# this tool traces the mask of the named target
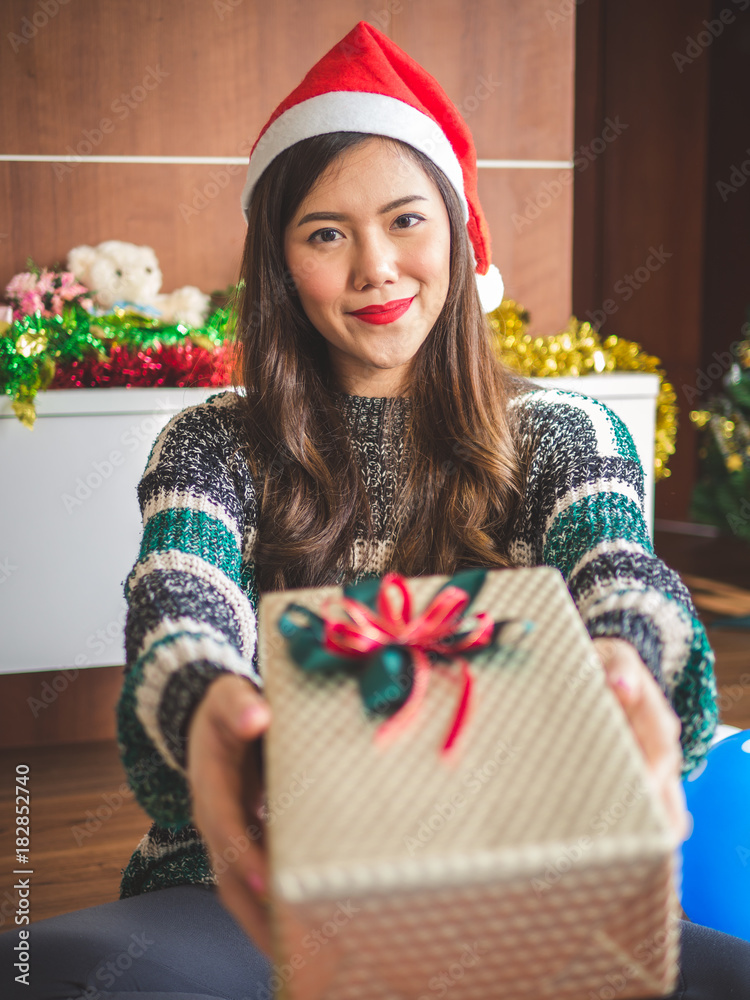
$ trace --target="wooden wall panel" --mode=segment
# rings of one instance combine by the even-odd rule
[[[604,335],[614,334],[640,342],[647,351],[660,357],[682,403],[677,457],[670,463],[673,476],[656,487],[656,515],[685,519],[697,461],[695,439],[682,390],[700,365],[703,260],[705,171],[709,56],[702,55],[682,73],[672,55],[685,51],[687,39],[702,29],[701,19],[710,17],[710,0],[666,0],[658,5],[642,0],[625,5],[592,0],[578,10],[576,149],[602,134],[607,119],[628,125],[618,138],[608,144],[587,171],[576,170],[574,238],[574,310],[581,319],[594,319]]]
[[[154,247],[164,275],[163,290],[168,291],[185,284],[195,284],[209,292],[237,279],[246,226],[239,206],[245,168],[231,165],[197,165],[78,163],[69,164],[0,162],[0,218],[12,234],[11,248],[0,281],[6,282],[13,272],[22,268],[29,253],[40,263],[64,262],[71,247],[115,238],[139,244],[146,243]],[[71,170],[58,178],[55,172],[70,166]]]
[[[705,260],[704,337],[701,369],[705,372],[714,361],[713,352],[721,354],[742,337],[748,336],[748,327],[742,332],[744,324],[750,321],[750,183],[747,178],[750,173],[750,81],[747,76],[750,63],[750,5],[744,11],[733,5],[730,9],[735,18],[711,45],[711,65],[708,156],[706,186],[706,245]],[[715,20],[727,5],[719,0],[712,0],[712,16]],[[712,390],[717,391],[721,382],[706,376],[713,383]]]
[[[574,17],[567,17],[553,27],[547,17],[551,0],[503,0],[483,0],[461,3],[451,0],[436,0],[429,4],[430,16],[426,18],[424,2],[403,3],[403,13],[393,18],[392,38],[437,78],[472,127],[479,158],[548,159],[570,159],[573,135],[573,73]]]
[[[76,671],[44,671],[12,675],[0,674],[0,704],[3,708],[0,730],[0,748],[39,746],[115,739],[116,733],[116,706],[122,685],[122,667],[87,668]]]
[[[572,170],[488,170],[480,172],[479,185],[480,199],[489,221],[493,240],[493,257],[505,279],[506,295],[526,306],[531,311],[531,327],[536,334],[544,335],[557,332],[565,326],[571,314],[571,294],[573,194]]]
[[[45,25],[34,0],[7,0],[0,14],[0,31],[13,40],[0,64],[0,89],[13,97],[0,105],[0,153],[58,155],[244,156],[271,109],[297,84],[305,71],[361,17],[377,25],[432,71],[464,113],[475,135],[479,156],[486,159],[568,159],[572,148],[573,17],[550,24],[548,0],[469,0],[461,5],[452,0],[385,0],[384,4],[260,2],[186,4],[173,0],[156,3],[83,0],[63,5]],[[0,242],[0,282],[4,283],[31,256],[41,265],[64,259],[71,246],[114,238],[153,245],[162,265],[165,292],[191,282],[209,291],[235,280],[244,227],[238,204],[243,168],[226,177],[224,166],[20,163],[0,166],[0,217],[9,236]],[[560,207],[533,230],[550,236],[554,218],[563,224],[551,239],[531,238],[512,223],[513,214],[523,213],[526,194],[541,182],[537,170],[481,170],[496,258],[511,296],[524,300],[540,333],[555,332],[558,317],[570,313],[570,190],[564,191]],[[35,15],[40,26],[26,42],[19,40]],[[555,281],[538,282],[538,273],[555,274]],[[188,211],[194,200],[201,207],[199,216]],[[519,202],[506,196],[514,190],[523,194]],[[217,174],[227,185],[215,192]]]

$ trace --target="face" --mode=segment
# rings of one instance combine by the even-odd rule
[[[299,207],[284,233],[285,258],[307,317],[326,340],[331,363],[343,391],[364,396],[396,396],[408,370],[409,363],[428,336],[446,300],[450,273],[450,223],[443,199],[434,182],[414,160],[376,136],[347,151],[329,165]]]

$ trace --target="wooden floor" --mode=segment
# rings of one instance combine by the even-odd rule
[[[126,785],[114,741],[0,751],[0,931],[12,926],[16,894],[13,889],[15,861],[10,852],[13,835],[11,814],[14,792],[13,778],[17,764],[29,765],[32,804],[31,865],[31,917],[36,920],[117,898],[120,873],[150,822]],[[657,552],[681,573],[718,582],[720,602],[722,584],[739,589],[750,598],[750,548],[732,540],[696,539],[657,534]],[[716,654],[722,722],[750,729],[750,631],[708,627]],[[702,612],[707,623],[720,617],[721,613]],[[706,597],[705,590],[695,591],[696,598]],[[727,600],[736,600],[730,589]]]
[[[13,925],[16,893],[12,890],[14,869],[28,867],[16,863],[11,850],[15,839],[12,823],[15,788],[14,779],[16,764],[28,764],[30,780],[27,786],[31,798],[32,822],[29,857],[33,873],[30,886],[31,919],[37,920],[117,898],[121,871],[151,821],[136,802],[126,783],[115,741],[93,743],[0,751],[0,918],[0,932]]]

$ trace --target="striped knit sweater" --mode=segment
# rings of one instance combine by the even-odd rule
[[[156,439],[138,491],[144,526],[140,555],[124,587],[129,608],[125,631],[126,663],[124,685],[118,707],[118,739],[124,765],[137,799],[154,820],[123,873],[121,898],[179,883],[216,883],[204,845],[192,824],[185,770],[186,732],[192,713],[212,679],[226,670],[244,675],[263,687],[256,654],[256,590],[254,572],[257,513],[255,486],[242,453],[242,433],[234,393],[224,392],[175,416]],[[620,636],[634,645],[659,682],[681,720],[685,772],[704,756],[717,719],[713,656],[686,589],[679,577],[655,556],[644,520],[642,471],[628,430],[606,406],[582,395],[556,390],[534,390],[516,399],[518,422],[531,458],[526,488],[509,551],[513,561],[522,566],[548,565],[559,568],[591,636]],[[389,557],[388,518],[402,446],[403,418],[410,401],[339,396],[371,502],[376,541],[353,552],[357,578],[386,571]],[[383,434],[385,409],[394,409],[391,434]]]

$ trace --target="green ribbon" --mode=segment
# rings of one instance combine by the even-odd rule
[[[356,678],[364,706],[372,715],[391,716],[409,699],[413,684],[413,660],[409,646],[394,642],[383,646],[368,656],[349,656],[327,649],[324,644],[326,620],[308,608],[290,601],[279,618],[278,629],[287,642],[291,659],[306,673],[332,676],[343,672]],[[485,582],[487,570],[471,569],[458,572],[438,589],[433,598],[448,587],[455,587],[463,591],[469,599],[464,616]],[[377,601],[382,581],[382,577],[372,577],[344,586],[343,596],[357,601],[377,613]],[[511,620],[495,621],[491,641],[484,646],[462,650],[460,655],[468,660],[492,647],[499,648],[498,636]],[[441,640],[442,645],[456,644],[470,634],[471,629],[467,628]],[[434,662],[451,662],[450,656],[428,649],[425,654]],[[305,624],[297,624],[292,615],[303,617]],[[526,623],[526,632],[532,626]]]

